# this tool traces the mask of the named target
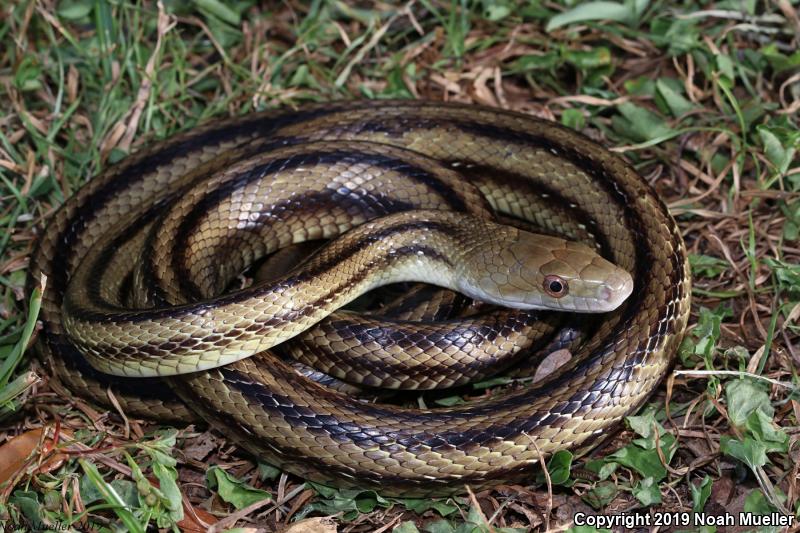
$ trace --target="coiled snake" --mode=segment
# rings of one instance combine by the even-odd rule
[[[414,101],[322,103],[295,111],[277,110],[209,124],[141,150],[87,183],[56,212],[42,236],[30,267],[29,287],[47,275],[38,348],[57,376],[74,392],[103,402],[109,387],[128,414],[185,421],[190,415],[173,390],[196,412],[257,456],[307,479],[404,495],[440,494],[525,478],[539,459],[561,449],[589,444],[644,401],[668,370],[688,321],[690,285],[686,250],[676,224],[652,189],[622,160],[581,135],[560,126],[517,113],[472,106]],[[493,393],[487,400],[433,410],[365,402],[319,383],[286,359],[287,354],[345,381],[395,388],[450,387],[507,370],[523,376],[531,357],[561,346],[571,350],[571,361],[540,382]],[[512,302],[519,310],[452,303],[424,310],[426,295],[443,302],[449,292],[417,289],[369,316],[337,309],[367,290],[389,282],[414,280],[441,285],[488,302]],[[340,235],[294,269],[243,288],[235,286],[248,268],[289,245]],[[529,310],[543,307],[606,312],[588,326],[569,329],[577,316]],[[551,236],[531,241],[528,228]]]

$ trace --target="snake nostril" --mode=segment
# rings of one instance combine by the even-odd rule
[[[602,301],[609,301],[612,297],[613,294],[611,290],[607,287],[602,287],[599,292],[599,299]]]

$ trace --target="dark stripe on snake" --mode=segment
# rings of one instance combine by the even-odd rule
[[[87,300],[95,306],[113,311],[125,307],[107,301],[101,294],[102,281],[108,265],[112,260],[113,256],[129,241],[138,235],[140,231],[159,216],[159,212],[163,207],[163,203],[159,202],[151,207],[137,219],[137,223],[127,226],[124,231],[117,235],[99,251],[92,264],[89,279],[86,284],[87,290]],[[131,287],[133,282],[134,265],[129,271]]]
[[[314,166],[325,167],[342,162],[361,163],[386,170],[396,171],[431,189],[454,211],[469,211],[468,207],[463,198],[455,194],[451,187],[434,174],[407,161],[378,153],[364,153],[351,150],[320,150],[293,156],[277,158],[251,168],[209,192],[183,217],[175,234],[174,249],[185,252],[172,254],[171,265],[182,293],[194,300],[202,299],[201,292],[185,265],[190,264],[191,259],[188,255],[191,249],[187,241],[200,220],[236,191],[268,175],[304,167]],[[265,207],[259,214],[259,218],[251,221],[247,231],[258,231],[258,227],[274,213],[290,205],[294,210],[318,203],[318,209],[328,209],[350,205],[359,206],[368,219],[410,209],[409,204],[386,196],[370,195],[355,197],[348,191],[344,193],[337,190],[310,192],[298,198],[290,198]],[[373,143],[360,143],[368,146]]]
[[[493,312],[446,333],[434,331],[420,332],[415,322],[389,322],[385,327],[371,326],[343,321],[336,321],[322,328],[331,332],[347,331],[351,343],[360,344],[377,343],[389,351],[394,345],[403,351],[415,346],[425,346],[427,342],[444,350],[449,346],[478,345],[492,343],[541,320],[538,312]],[[447,369],[448,376],[466,376],[462,381],[478,375],[485,376],[490,367],[493,374],[501,373],[527,354],[523,349],[513,354],[503,355],[502,358],[466,359],[453,362]],[[430,370],[420,365],[412,366],[365,360],[360,360],[360,368],[369,368],[373,374],[384,380],[390,379],[394,370],[401,371],[408,380],[423,380],[430,375]],[[345,356],[331,351],[326,358],[331,366],[319,369],[347,381],[345,373],[334,369],[349,366],[350,360]],[[527,349],[535,351],[548,341],[547,337],[539,339]],[[321,350],[324,348],[304,345],[301,340],[298,344],[306,350]],[[376,385],[367,381],[364,385]]]
[[[196,340],[182,335],[177,335],[162,343],[140,343],[130,342],[119,348],[113,354],[109,348],[109,355],[125,355],[132,358],[147,358],[156,354],[161,350],[176,350],[182,347],[191,347],[196,345]],[[277,324],[294,321],[303,316],[310,314],[324,302],[341,290],[341,286],[335,286],[315,300],[302,308],[275,315],[263,323],[254,324],[247,330],[257,333],[268,330]],[[302,273],[295,277],[291,277],[274,285],[287,288],[299,283],[308,276],[312,277],[320,275],[327,269],[334,268],[340,258],[349,257],[368,245],[364,240],[356,243],[352,248],[346,250],[334,260],[321,264],[319,269]],[[415,257],[422,254],[431,259],[450,265],[449,259],[431,248],[422,245],[397,248],[396,258]],[[156,310],[147,315],[131,313],[133,320],[130,315],[125,317],[129,322],[163,316],[167,310],[161,311]],[[393,227],[394,232],[387,231],[384,238],[390,238],[393,234],[411,231],[410,224],[404,224]],[[348,284],[361,282],[370,272],[366,269],[357,273],[349,280]],[[220,335],[209,337],[207,342],[216,342],[220,347],[225,347],[229,341]],[[181,307],[198,307],[198,303]],[[200,306],[213,305],[204,301]],[[218,299],[213,306],[221,305]],[[91,316],[91,312],[81,316]],[[426,227],[434,226],[439,224],[430,224]],[[256,287],[253,291],[263,290]],[[439,231],[448,231],[444,227]],[[239,291],[238,295],[247,291]]]
[[[122,161],[115,173],[115,177],[93,192],[82,203],[83,207],[72,216],[56,240],[57,244],[51,263],[55,265],[65,265],[46,274],[53,277],[51,286],[61,288],[66,286],[67,267],[74,251],[73,244],[77,241],[82,230],[109,201],[136,181],[129,178],[153,172],[164,161],[171,162],[181,156],[186,156],[199,148],[207,148],[208,145],[221,144],[240,137],[252,138],[256,130],[260,136],[267,136],[272,132],[287,125],[321,117],[340,110],[336,107],[325,108],[321,107],[297,112],[290,112],[271,118],[257,117],[250,120],[244,119],[234,120],[227,124],[161,144],[151,149],[147,148],[129,158]],[[64,293],[50,294],[59,303]],[[34,252],[34,257],[38,256],[42,243],[37,243],[37,248]],[[33,280],[29,279],[28,289],[32,290]]]
[[[62,360],[66,366],[78,371],[87,378],[97,381],[100,387],[104,389],[112,388],[117,393],[149,398],[166,402],[175,402],[177,398],[174,392],[164,384],[164,380],[160,378],[133,378],[114,376],[103,373],[93,368],[81,353],[61,335],[51,334],[51,348],[54,356]]]
[[[578,206],[570,207],[570,202],[563,195],[544,180],[535,181],[528,177],[524,177],[509,170],[479,164],[469,163],[471,164],[454,167],[458,172],[472,179],[481,180],[481,176],[491,175],[493,180],[503,184],[515,191],[527,191],[531,194],[540,197],[547,197],[551,210],[559,206],[565,206],[562,210],[578,223],[584,226],[587,232],[593,236],[603,256],[608,257],[613,256],[608,238],[601,230],[591,215],[584,209]]]
[[[121,313],[119,317],[112,319],[131,323],[174,316],[180,311],[186,314],[200,314],[206,309],[239,302],[268,291],[285,289],[307,281],[337,267],[340,262],[348,259],[370,245],[398,234],[414,231],[433,231],[448,234],[453,232],[454,228],[444,223],[423,221],[418,221],[411,223],[400,223],[370,234],[355,242],[350,246],[324,261],[310,262],[307,268],[296,274],[267,287],[255,286],[218,297],[211,302],[207,301],[187,304],[164,309],[135,310]],[[75,318],[82,319],[108,321],[113,320],[101,312],[90,310],[75,311]],[[448,261],[448,259],[432,250],[425,248],[406,247],[406,252],[414,253],[427,250],[431,259],[439,261]],[[369,273],[365,270],[361,275],[362,280]],[[333,293],[340,289],[337,287],[328,292]],[[397,254],[395,258],[405,257],[401,254]],[[109,305],[103,302],[104,309]],[[299,311],[290,312],[296,315]]]

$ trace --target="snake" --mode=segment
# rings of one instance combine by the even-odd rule
[[[670,369],[688,323],[691,286],[687,252],[679,227],[653,188],[619,156],[572,129],[519,112],[465,104],[414,100],[330,101],[209,122],[140,149],[86,182],[50,217],[29,263],[28,291],[45,282],[35,351],[65,389],[104,405],[113,402],[130,415],[175,422],[202,419],[258,458],[318,484],[375,490],[384,495],[437,496],[532,479],[535,466],[557,451],[592,446],[647,400]],[[382,386],[399,389],[449,388],[504,373],[524,375],[532,360],[557,348],[568,349],[569,361],[541,379],[521,379],[471,401],[439,408],[369,401],[330,384],[340,379],[367,390]],[[277,270],[268,262],[286,250],[306,245],[313,251]],[[401,289],[360,310],[352,306],[380,289]],[[259,264],[267,265],[267,276],[254,275]]]

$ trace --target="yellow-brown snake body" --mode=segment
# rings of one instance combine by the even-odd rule
[[[168,379],[192,409],[261,458],[308,479],[404,495],[441,494],[525,477],[543,454],[586,444],[640,406],[668,370],[688,321],[690,285],[686,250],[676,224],[651,188],[623,161],[581,135],[551,123],[500,110],[430,102],[335,102],[294,111],[272,111],[206,125],[142,150],[85,184],[54,216],[41,239],[30,269],[30,286],[47,274],[49,283],[42,303],[39,349],[61,380],[73,391],[101,400],[109,386],[129,414],[175,419],[188,416],[160,379],[116,377],[96,372],[66,334],[63,308],[69,287],[68,310],[78,306],[89,318],[123,305],[168,310],[147,315],[148,326],[173,319],[171,308],[190,309],[202,317],[217,312],[201,303],[217,296],[248,263],[289,243],[331,237],[396,209],[383,207],[381,190],[396,182],[390,175],[373,191],[361,182],[341,184],[345,199],[356,190],[377,197],[374,214],[351,209],[334,193],[315,196],[314,229],[278,234],[243,215],[238,230],[204,248],[196,241],[221,224],[210,213],[254,213],[256,197],[248,196],[236,166],[266,157],[260,172],[306,171],[308,167],[341,165],[334,175],[357,178],[364,165],[390,173],[398,169],[380,161],[411,161],[415,172],[426,173],[425,165],[438,166],[407,201],[417,209],[439,209],[441,201],[457,211],[492,212],[589,245],[634,277],[633,295],[572,348],[573,359],[542,382],[493,396],[486,402],[429,410],[364,403],[305,378],[270,349],[248,356],[237,346],[233,364]],[[158,376],[164,358],[175,351],[175,369],[185,357],[196,357],[193,337],[170,336],[171,326],[164,326],[170,349],[156,351],[153,345],[122,343],[113,350],[149,363]],[[165,203],[180,205],[188,187],[209,182],[209,198],[225,187],[212,184],[228,172],[234,197],[186,203],[184,217],[159,218],[158,209]],[[516,324],[503,334],[521,355],[536,342],[517,338],[524,328],[528,340],[536,327],[552,331],[552,323],[526,318],[525,311],[499,311],[495,322]],[[331,323],[348,321],[347,313],[314,326],[329,310],[303,324],[299,338],[331,337]],[[402,210],[383,235],[394,236],[422,230],[419,219],[410,224]],[[126,286],[157,278],[162,288],[125,301]],[[94,277],[78,269],[83,261],[108,265],[108,272],[129,272],[123,280],[102,273]],[[207,250],[176,259],[161,235],[176,235],[184,250]],[[412,239],[401,253],[418,253],[433,262],[441,259]],[[291,227],[291,216],[282,214],[294,200],[288,196],[277,211],[267,213]],[[333,261],[344,248],[320,260],[316,272],[335,272]],[[127,363],[103,369],[124,375],[148,365]],[[103,329],[70,321],[68,331],[92,334]],[[148,266],[130,267],[143,249],[153,256]],[[315,302],[331,298],[352,287],[343,281],[328,297],[321,295]],[[429,384],[410,368],[408,379],[424,389]],[[438,218],[430,235],[451,235]],[[316,154],[301,162],[304,146],[312,146]],[[471,347],[462,342],[459,357],[471,357]],[[239,344],[261,350],[249,336]],[[364,162],[358,159],[359,146],[371,154]],[[284,167],[269,165],[282,152]],[[441,186],[442,175],[451,175],[453,185]],[[328,342],[335,347],[349,341],[338,337]],[[347,157],[319,156],[337,150]],[[501,364],[507,367],[520,359],[516,355]],[[447,386],[462,383],[446,375]],[[97,307],[78,305],[93,298]],[[447,279],[420,279],[446,285]],[[113,346],[119,336],[101,340]],[[435,355],[421,364],[433,367]],[[440,342],[436,354],[450,349]],[[459,181],[469,185],[455,194]]]

